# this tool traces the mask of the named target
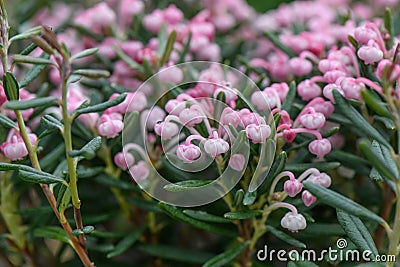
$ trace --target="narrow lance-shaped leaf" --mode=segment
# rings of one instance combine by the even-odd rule
[[[186,180],[188,181],[184,181],[175,183],[168,184],[164,186],[164,189],[168,191],[174,192],[178,192],[191,190],[195,189],[199,187],[205,186],[214,181],[212,180]]]
[[[188,209],[189,210],[183,210],[183,213],[197,220],[206,221],[204,222],[223,223],[232,223],[232,220],[227,219],[208,213],[204,211],[200,211]]]
[[[10,43],[14,41],[27,39],[31,37],[33,35],[39,35],[41,33],[42,27],[43,26],[36,26],[22,33],[15,35],[9,39],[9,41]]]
[[[18,127],[16,123],[9,118],[2,114],[0,114],[0,125],[4,127],[9,129],[13,128],[18,129]]]
[[[301,248],[306,248],[306,245],[302,242],[301,242],[296,239],[295,239],[284,232],[277,229],[271,226],[267,226],[267,228],[274,236],[287,243],[293,246]]]
[[[385,103],[378,97],[373,94],[373,93],[366,89],[365,89],[361,91],[361,95],[366,104],[374,111],[379,115],[389,118],[393,118],[393,115],[388,108],[386,103]]]
[[[101,78],[106,78],[110,76],[110,72],[106,71],[107,70],[93,69],[81,69],[74,71],[73,74],[78,75],[84,76],[84,77],[96,79]]]
[[[5,103],[5,107],[8,109],[13,110],[27,110],[27,109],[40,107],[53,105],[57,99],[58,98],[52,97],[44,97],[40,98],[36,98],[28,100],[24,100],[20,101],[20,100],[9,101]]]
[[[374,242],[368,230],[361,220],[357,217],[349,214],[343,211],[338,209],[337,212],[337,217],[340,224],[347,235],[350,239],[360,250],[365,251],[370,251],[374,254],[370,256],[378,255],[378,252]]]
[[[236,246],[235,247],[224,252],[211,259],[201,266],[204,267],[215,267],[226,266],[231,262],[241,253],[248,247],[249,243],[245,242]]]
[[[107,254],[107,258],[111,258],[117,256],[121,254],[130,248],[140,237],[146,228],[146,227],[147,226],[143,225],[138,228],[137,227],[134,231],[127,235],[116,245],[114,250]]]
[[[14,55],[13,58],[13,62],[18,63],[24,63],[38,65],[52,65],[55,63],[50,60],[45,58],[28,56],[20,55]]]
[[[79,52],[71,57],[70,59],[71,61],[81,58],[87,57],[93,55],[97,53],[99,49],[97,48],[91,48],[89,49],[84,50],[80,52]]]
[[[63,130],[63,125],[59,120],[52,116],[48,114],[41,118],[41,124],[47,129],[52,130],[56,129]]]
[[[369,219],[375,221],[379,223],[385,223],[385,221],[380,217],[373,212],[364,207],[350,199],[334,191],[308,181],[304,181],[303,183],[306,189],[310,191],[313,195],[317,197],[320,202],[338,209],[341,209],[353,215]]]
[[[235,211],[229,212],[224,214],[224,218],[235,220],[241,220],[246,219],[253,218],[257,216],[261,216],[263,213],[263,211],[261,210],[249,210],[245,211]]]
[[[174,29],[169,36],[169,37],[167,41],[166,46],[160,61],[160,65],[162,66],[166,63],[167,63],[170,57],[176,37],[176,32]]]
[[[360,150],[364,155],[380,173],[386,177],[391,180],[398,180],[398,174],[393,163],[390,166],[389,163],[394,162],[390,155],[384,157],[382,148],[378,142],[374,141],[371,143],[367,140],[363,139],[359,141],[358,146]],[[387,152],[389,151],[384,150]]]
[[[35,172],[24,170],[19,170],[18,174],[21,179],[26,181],[29,182],[45,184],[60,183],[66,184],[65,180],[59,177],[44,172],[36,171]]]
[[[17,81],[15,77],[11,72],[7,71],[3,76],[3,86],[6,96],[9,101],[15,100],[19,100],[19,86]]]
[[[100,149],[102,144],[101,137],[99,136],[93,139],[83,147],[79,150],[74,150],[69,152],[69,155],[72,157],[76,157],[81,156],[87,159],[93,159],[96,155],[96,151]]]
[[[368,123],[365,119],[354,107],[349,104],[346,100],[337,90],[333,90],[333,95],[336,101],[336,102],[344,116],[346,117],[353,122],[354,127],[358,128],[368,136],[376,140],[382,144],[386,146],[390,147],[390,145],[386,139],[372,126]]]
[[[41,64],[40,65],[36,65],[29,69],[20,83],[21,88],[25,87],[31,82],[39,76],[41,72],[45,69],[47,65]],[[47,53],[43,52],[39,57],[39,58],[44,59],[49,59],[50,57],[51,56]]]
[[[127,94],[125,93],[124,93],[119,96],[115,98],[99,104],[82,108],[75,110],[75,114],[79,115],[82,114],[90,113],[99,112],[106,110],[108,108],[115,106],[119,104],[125,100]]]
[[[270,32],[265,32],[265,34],[264,35],[276,46],[283,52],[289,56],[290,57],[294,57],[295,55],[295,54],[289,47],[282,43],[276,35]]]

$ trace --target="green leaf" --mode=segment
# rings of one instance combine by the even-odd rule
[[[143,210],[153,212],[161,212],[160,208],[158,207],[157,202],[153,201],[144,200],[140,198],[128,197],[127,198],[127,202]]]
[[[277,36],[273,33],[269,32],[265,32],[264,34],[274,45],[291,58],[294,57],[295,57],[295,53],[287,46],[281,42]]]
[[[52,65],[55,63],[50,60],[45,58],[28,56],[20,55],[19,56],[18,54],[13,56],[13,62],[18,63],[25,63],[37,65]]]
[[[195,264],[200,264],[204,262],[213,257],[213,254],[196,250],[191,250],[183,249],[175,247],[163,245],[139,245],[139,249],[147,254],[163,259],[181,262]]]
[[[354,244],[362,251],[368,250],[372,252],[374,256],[378,255],[378,251],[372,238],[368,230],[361,220],[357,217],[351,215],[343,211],[338,209],[337,212],[337,217],[340,224],[347,235]],[[372,260],[375,258],[373,256]]]
[[[205,186],[214,181],[212,180],[186,180],[188,181],[184,181],[175,183],[172,184],[172,183],[165,186],[164,187],[165,190],[173,192],[177,192],[186,191],[198,188],[199,187]]]
[[[70,60],[73,61],[77,59],[87,57],[93,55],[97,53],[99,49],[97,48],[91,48],[89,49],[84,50],[80,52],[79,52],[71,57]]]
[[[187,54],[188,53],[190,48],[190,44],[192,40],[192,36],[193,36],[191,31],[190,31],[186,42],[184,47],[181,53],[180,52],[180,57],[178,62],[181,63],[185,62],[185,58]]]
[[[18,174],[21,179],[28,182],[39,183],[43,184],[62,183],[66,183],[64,179],[61,178],[48,173],[43,172],[35,170],[36,171],[20,170],[19,170]]]
[[[56,118],[48,114],[42,117],[40,123],[41,121],[42,126],[49,130],[54,130],[56,129],[62,131],[64,127],[64,125]]]
[[[21,88],[25,87],[40,75],[40,74],[46,67],[46,65],[36,65],[34,66],[28,70],[21,82],[20,84]],[[38,57],[44,59],[49,59],[50,57],[50,55],[44,52]]]
[[[389,151],[374,140],[371,144],[367,139],[361,139],[358,144],[359,149],[363,154],[382,175],[393,181],[398,180],[398,174],[396,166],[391,156]]]
[[[389,40],[388,47],[391,48],[394,44],[394,36],[395,38],[394,30],[392,13],[390,9],[391,8],[386,8],[384,16],[384,25],[386,29],[389,34],[390,38]]]
[[[393,118],[393,115],[388,108],[387,104],[382,101],[377,95],[373,94],[370,90],[364,89],[365,90],[361,90],[361,95],[363,99],[368,106],[369,107],[379,115],[389,118]]]
[[[206,263],[201,266],[203,267],[215,267],[226,266],[231,262],[248,247],[249,243],[250,242],[246,242],[241,244],[240,244],[231,249],[227,250],[224,252],[207,261]]]
[[[232,223],[232,221],[228,219],[211,214],[204,211],[191,210],[187,209],[188,210],[183,210],[183,213],[187,215],[192,218],[203,221],[207,222],[218,223]]]
[[[15,35],[9,39],[9,43],[19,40],[29,39],[32,35],[39,35],[42,31],[42,26],[36,26],[22,33]]]
[[[236,191],[233,202],[234,207],[239,208],[237,207],[241,207],[243,202],[244,197],[244,193],[245,194],[243,189],[240,189]]]
[[[385,221],[380,217],[373,212],[364,207],[350,199],[336,192],[316,184],[312,183],[308,181],[304,181],[303,184],[307,190],[309,190],[313,195],[317,197],[319,201],[325,204],[333,207],[337,209],[341,209],[351,214],[356,216],[361,217],[375,221],[379,223],[384,223]]]
[[[52,239],[58,240],[69,244],[72,245],[72,243],[67,235],[64,230],[60,227],[52,226],[47,226],[49,227],[44,227],[36,229],[35,229],[33,233],[35,237],[47,238]]]
[[[243,205],[247,206],[250,205],[254,204],[255,201],[257,197],[257,191],[251,192],[247,191],[244,196],[243,201]]]
[[[114,178],[106,175],[104,174],[102,174],[92,180],[107,187],[118,188],[124,190],[132,190],[135,188],[133,184],[120,180]]]
[[[375,115],[373,117],[374,120],[379,121],[383,123],[387,129],[391,130],[395,130],[396,128],[395,123],[390,119],[386,117]]]
[[[343,115],[353,122],[353,127],[356,127],[363,132],[369,137],[376,140],[385,146],[390,147],[390,145],[386,139],[373,127],[372,127],[358,111],[346,101],[346,100],[337,90],[333,90],[333,95],[336,101],[337,105],[340,109]]]
[[[17,100],[19,100],[19,88],[20,88],[17,81],[15,77],[11,72],[7,71],[3,76],[3,85],[6,96],[8,101]]]
[[[114,50],[120,59],[126,63],[131,69],[136,70],[142,70],[142,66],[141,65],[137,63],[122,51],[119,47],[115,46],[114,45]]]
[[[162,202],[161,202],[157,205],[159,205],[160,209],[166,213],[166,214],[175,219],[186,223],[193,226],[207,231],[226,236],[232,237],[236,236],[237,233],[234,231],[232,231],[226,227],[221,227],[206,223],[202,221],[199,221],[185,215],[182,211],[175,207]]]
[[[98,151],[101,147],[102,143],[102,138],[99,136],[97,136],[86,144],[86,145],[79,150],[73,150],[69,152],[69,156],[74,157],[82,157],[86,159],[93,159],[96,155],[97,149]]]
[[[241,220],[246,219],[253,218],[257,216],[261,216],[263,213],[263,211],[261,210],[250,210],[246,211],[235,211],[229,212],[224,214],[224,218],[234,220]]]
[[[72,231],[72,235],[75,236],[81,235],[84,234],[91,234],[93,232],[95,228],[92,226],[86,226],[81,229],[76,229]]]
[[[301,248],[306,248],[306,245],[303,243],[295,239],[284,232],[277,229],[273,227],[268,225],[267,228],[274,236],[283,241],[293,246]]]
[[[143,225],[137,228],[129,234],[124,237],[120,242],[116,244],[114,250],[110,252],[107,254],[107,258],[111,258],[119,255],[123,253],[131,247],[132,247],[134,243],[138,240],[146,228],[146,225]]]
[[[289,91],[286,96],[281,108],[281,109],[287,111],[289,114],[291,110],[291,107],[295,99],[296,95],[296,85],[295,81],[292,81],[289,85]]]
[[[284,169],[288,171],[297,172],[302,172],[310,168],[316,168],[321,171],[326,171],[338,168],[341,165],[340,162],[316,162],[314,163],[292,163],[286,164],[285,168]]]
[[[13,110],[27,110],[27,109],[53,105],[57,99],[54,97],[44,97],[40,98],[36,98],[28,100],[22,100],[24,101],[19,100],[9,101],[5,103],[5,107],[8,109]]]
[[[167,63],[170,57],[171,51],[172,53],[174,43],[176,38],[176,32],[174,29],[170,34],[167,41],[165,48],[160,61],[160,66],[162,66],[166,63]]]
[[[75,110],[75,112],[78,116],[81,114],[91,113],[100,112],[106,110],[106,109],[117,105],[121,103],[125,100],[127,94],[125,93],[124,93],[119,96],[115,98],[99,104]]]
[[[13,128],[18,129],[18,125],[13,121],[9,118],[2,114],[0,114],[0,125],[8,129],[9,129]]]
[[[282,151],[273,163],[269,172],[268,172],[267,176],[264,181],[261,185],[259,189],[259,194],[266,192],[270,187],[273,180],[278,174],[282,172],[286,164],[287,157],[287,153],[284,151]]]
[[[109,71],[97,69],[81,69],[74,71],[72,74],[84,76],[84,77],[96,79],[101,78],[107,78],[111,75]]]

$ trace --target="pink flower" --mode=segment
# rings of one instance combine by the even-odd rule
[[[238,97],[237,94],[237,89],[222,87],[220,87],[216,89],[213,96],[215,97],[213,98],[217,98],[218,94],[221,92],[225,93],[224,94],[226,103],[230,103],[236,101]]]
[[[190,163],[194,161],[201,156],[201,152],[200,148],[195,145],[191,144],[182,144],[180,145],[179,145],[177,150],[176,153],[177,157],[181,160],[186,163]]]
[[[303,188],[303,184],[296,179],[295,178],[291,178],[285,182],[284,185],[284,190],[290,197],[294,197],[299,193],[300,193]]]
[[[293,232],[297,232],[299,230],[305,229],[307,225],[306,221],[303,215],[297,213],[291,212],[289,212],[285,214],[285,215],[281,220],[281,226]]]
[[[133,20],[133,16],[143,11],[144,7],[144,3],[142,1],[138,0],[120,0],[122,1],[118,4],[120,5],[119,11],[120,21],[120,26],[125,27],[126,27],[130,26]]]
[[[181,111],[179,115],[179,118],[183,125],[184,124],[186,126],[192,127],[202,122],[206,118],[203,114],[199,109],[202,109],[197,105],[193,105],[189,108],[186,108]]]
[[[163,14],[164,18],[165,21],[170,24],[176,24],[180,22],[183,18],[184,16],[182,11],[175,6],[176,5],[170,4],[167,9],[165,9]]]
[[[162,139],[168,140],[175,136],[179,133],[179,128],[177,124],[170,122],[160,122],[155,125],[154,130],[156,134],[162,137]]]
[[[321,89],[317,84],[309,80],[305,80],[300,83],[299,83],[297,87],[297,91],[299,95],[304,101],[308,101],[320,95],[321,95],[322,90]]]
[[[229,145],[226,141],[214,134],[214,136],[212,139],[208,139],[204,144],[204,148],[205,152],[212,156],[212,157],[216,157],[228,151],[230,146]]]
[[[376,40],[378,36],[373,30],[365,26],[361,26],[363,27],[357,27],[354,32],[354,36],[356,41],[361,45],[367,45],[370,40]]]
[[[254,143],[262,143],[270,136],[271,132],[270,126],[269,126],[265,124],[259,125],[253,124],[251,124],[246,127],[246,134],[249,139]]]
[[[270,86],[270,87],[274,88],[277,93],[279,96],[281,102],[283,102],[284,101],[289,90],[289,85],[288,87],[287,83],[275,83]]]
[[[114,157],[114,162],[117,166],[123,170],[127,170],[129,168],[134,164],[135,160],[133,155],[129,153],[118,152]]]
[[[326,154],[330,153],[331,149],[331,144],[329,140],[327,139],[322,139],[320,140],[315,140],[310,143],[308,147],[309,151],[313,154],[315,155],[319,158],[323,158]]]
[[[357,53],[358,57],[364,61],[366,65],[367,64],[372,65],[376,62],[380,61],[383,57],[383,52],[379,49],[373,46],[362,46],[358,51]]]
[[[345,94],[340,86],[340,85],[332,83],[333,84],[328,84],[324,87],[323,91],[323,95],[327,98],[333,103],[335,103],[335,100],[333,96],[333,90],[336,90],[343,95]]]
[[[226,125],[232,124],[233,127],[237,128],[241,123],[241,119],[237,111],[236,111],[229,107],[226,107],[223,111],[221,116],[220,121],[221,124]]]
[[[392,82],[396,80],[400,77],[400,66],[397,64],[393,64],[391,60],[385,59],[384,59],[379,62],[377,67],[376,74],[381,80],[386,79]],[[391,71],[390,78],[388,72],[390,68],[393,68],[392,73]],[[385,76],[384,78],[384,74],[386,74]],[[386,71],[387,73],[384,72]]]
[[[165,23],[165,19],[161,10],[155,10],[150,14],[145,16],[143,20],[143,24],[146,29],[153,33],[157,33],[161,28],[161,26]]]
[[[315,175],[313,174],[308,177],[307,180],[308,181],[312,182],[312,183],[320,185],[327,188],[331,185],[331,178],[328,174],[324,173],[320,173],[319,175]]]
[[[142,181],[146,179],[149,175],[150,173],[146,163],[144,161],[140,161],[135,165],[133,166],[129,169],[130,173],[136,182],[137,181]]]
[[[184,78],[183,73],[181,69],[175,66],[170,66],[172,67],[161,68],[159,72],[158,73],[158,79],[163,83],[169,83],[178,84],[183,81]]]
[[[228,163],[229,167],[233,169],[234,170],[239,172],[243,170],[245,163],[246,160],[243,154],[233,154],[230,158]]]
[[[349,77],[345,78],[343,78],[340,82],[340,86],[343,91],[346,98],[350,99],[361,100],[361,90],[365,88],[365,85],[361,82],[360,82],[353,78]]]
[[[168,101],[165,106],[165,110],[170,114],[175,115],[179,115],[185,108],[185,104],[187,104],[183,101],[181,101],[176,99],[172,99]]]
[[[302,195],[302,199],[305,205],[305,206],[309,207],[310,206],[316,201],[316,197],[311,194],[308,190],[304,190],[306,191],[303,191]]]
[[[297,132],[292,129],[287,129],[289,130],[284,130],[282,133],[284,138],[287,143],[292,143],[295,139],[297,134],[295,133]]]
[[[1,143],[0,149],[4,155],[8,158],[13,161],[23,159],[27,154],[28,156],[28,151],[22,138],[18,132],[13,129],[8,133],[7,141],[5,141],[2,145]],[[37,138],[35,134],[29,133],[28,136],[30,142],[32,146],[36,145]]]
[[[138,91],[140,92],[131,93],[127,93],[127,95],[124,101],[118,105],[110,108],[112,112],[117,112],[123,114],[127,112],[133,112],[137,111],[138,112],[143,110],[147,105],[147,99],[146,95],[142,92]],[[113,94],[110,98],[110,100],[115,98],[119,96],[119,94]]]
[[[300,117],[299,119],[302,125],[307,128],[310,129],[319,129],[323,127],[325,123],[326,120],[324,115],[323,114],[318,112],[314,112],[314,113],[305,114]]]
[[[147,117],[146,126],[148,130],[154,130],[155,125],[159,122],[164,120],[166,114],[164,110],[158,106],[154,106],[151,110],[147,110],[142,113],[142,116]]]
[[[311,72],[313,67],[312,63],[308,60],[297,57],[289,60],[289,65],[292,73],[297,76],[299,77],[307,75]]]
[[[7,99],[3,86],[0,85],[0,108],[7,100]]]
[[[112,113],[110,114],[103,114],[99,119],[98,131],[101,136],[104,136],[108,138],[114,138],[119,135],[119,134],[123,129],[124,125],[122,121],[122,115],[118,113]]]
[[[254,124],[258,125],[265,124],[265,120],[258,114],[257,113],[253,113],[249,110],[245,108],[246,109],[241,109],[238,113],[242,122],[243,122],[245,127],[251,124]]]
[[[269,110],[270,108],[272,109],[280,105],[280,100],[279,96],[275,90],[275,89],[271,87],[267,88],[263,91],[257,91],[253,93],[251,97],[251,101],[256,107],[258,109],[262,111]]]
[[[221,49],[217,44],[213,43],[209,43],[197,52],[197,56],[199,60],[210,61],[216,62],[220,61],[221,57]]]

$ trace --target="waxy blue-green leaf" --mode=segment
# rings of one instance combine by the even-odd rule
[[[220,254],[209,260],[201,266],[204,267],[217,267],[226,266],[231,262],[248,247],[249,243],[250,242],[246,242],[238,245],[233,248],[226,251]]]
[[[109,71],[97,69],[78,69],[80,70],[75,70],[72,74],[76,75],[80,75],[85,77],[94,79],[103,78],[107,78],[111,75]]]
[[[391,9],[387,7],[385,10],[384,19],[384,24],[385,28],[389,34],[388,47],[391,48],[394,44],[395,31],[394,29],[393,18],[392,14]]]
[[[161,202],[157,205],[159,205],[160,209],[166,213],[168,215],[176,220],[181,221],[193,226],[207,231],[226,236],[233,237],[237,235],[236,231],[233,231],[226,227],[217,226],[194,219],[186,215],[179,209],[175,207],[162,202]]]
[[[89,49],[84,50],[80,52],[79,52],[71,57],[70,60],[73,61],[77,59],[87,57],[93,55],[97,53],[99,49],[97,48],[91,48]]]
[[[349,214],[337,208],[337,217],[340,224],[347,235],[354,244],[362,251],[371,251],[372,261],[375,257],[374,256],[378,255],[378,251],[372,238],[368,230],[361,220],[357,217]]]
[[[9,39],[10,44],[11,43],[15,41],[20,40],[28,39],[33,35],[39,35],[42,31],[42,26],[36,26],[16,35],[15,35]]]
[[[57,98],[53,97],[43,97],[41,98],[36,98],[28,100],[19,100],[9,101],[5,103],[5,107],[8,109],[13,110],[27,110],[27,109],[53,105],[56,102]]]
[[[37,171],[19,170],[18,175],[22,180],[29,182],[44,184],[61,183],[66,183],[64,179],[61,178],[45,172]]]
[[[47,65],[46,65],[40,64],[42,65],[36,65],[29,69],[20,83],[20,86],[21,88],[25,87],[40,75],[41,72],[45,69]],[[50,57],[51,56],[47,53],[44,52],[38,57],[44,59],[49,59]]]
[[[280,41],[278,36],[273,33],[269,32],[265,32],[264,34],[274,45],[291,58],[295,56],[295,53],[287,46]]]
[[[178,192],[191,190],[196,189],[196,188],[205,186],[214,181],[212,180],[188,180],[186,181],[185,181],[174,183],[169,184],[164,186],[164,189],[168,191],[174,192]]]
[[[28,56],[20,55],[14,55],[13,58],[13,62],[18,63],[24,63],[36,65],[54,65],[54,62],[50,60],[45,58]]]
[[[86,145],[79,150],[73,150],[69,152],[69,156],[74,157],[82,157],[86,159],[92,159],[96,156],[96,152],[101,148],[102,140],[103,139],[99,136],[97,136],[86,144]]]
[[[391,156],[389,151],[374,140],[371,144],[367,139],[361,139],[358,144],[359,149],[363,154],[382,175],[393,181],[398,180],[398,172],[394,161]]]
[[[81,229],[76,229],[72,231],[72,235],[75,236],[81,235],[84,234],[91,234],[94,230],[95,228],[92,226],[85,226]]]
[[[149,255],[162,259],[180,262],[191,264],[199,264],[203,263],[215,255],[197,250],[191,250],[179,248],[175,246],[159,245],[139,245],[138,248],[142,251]]]
[[[19,100],[19,85],[15,77],[12,72],[7,71],[3,76],[3,85],[4,91],[6,95],[8,101],[17,100]]]
[[[176,32],[174,29],[170,34],[166,43],[166,45],[162,54],[162,56],[160,62],[160,66],[162,66],[166,63],[167,63],[170,57],[176,37]]]
[[[142,225],[134,230],[129,234],[124,237],[120,242],[116,244],[114,250],[110,252],[107,254],[107,258],[111,258],[119,255],[123,253],[134,245],[135,243],[140,237],[146,228],[146,225]]]
[[[364,207],[350,199],[334,191],[308,181],[304,181],[303,184],[306,189],[310,191],[313,195],[317,197],[318,201],[337,209],[341,209],[353,215],[364,218],[381,223],[385,223],[384,219],[379,216],[373,212]]]
[[[371,90],[363,89],[365,90],[361,90],[361,95],[364,101],[367,105],[369,107],[379,115],[389,118],[393,118],[393,114],[390,111],[388,107],[387,103],[385,103],[377,96],[370,91]]]
[[[372,126],[368,123],[365,119],[354,107],[350,105],[347,101],[337,90],[333,90],[333,95],[335,99],[336,103],[343,115],[348,118],[352,122],[354,127],[356,127],[363,132],[369,137],[376,140],[385,146],[390,147],[390,145],[386,139]]]
[[[318,162],[314,163],[287,163],[284,169],[288,171],[297,172],[303,172],[308,169],[311,168],[316,168],[321,171],[326,171],[338,168],[341,165],[340,162]]]
[[[301,248],[306,248],[306,245],[302,242],[296,239],[295,239],[284,232],[277,229],[269,225],[268,224],[267,228],[274,236],[283,241],[293,246]]]
[[[281,107],[281,109],[286,111],[289,113],[290,113],[292,105],[295,99],[297,90],[295,81],[292,81],[289,85],[289,90]]]
[[[0,125],[8,129],[9,129],[13,128],[18,129],[18,126],[14,121],[2,114],[0,114]]]
[[[260,216],[264,213],[263,212],[262,210],[248,210],[246,211],[235,211],[229,212],[224,214],[224,218],[234,220],[240,220],[252,218],[259,216]]]
[[[124,93],[115,98],[99,104],[82,108],[75,110],[75,114],[78,116],[81,114],[91,113],[100,112],[106,110],[106,109],[117,105],[123,102],[128,94]]]
[[[55,117],[48,114],[47,114],[42,117],[40,122],[42,126],[49,130],[58,130],[63,131],[64,126],[62,122],[61,122],[56,118]]]
[[[58,240],[66,243],[72,245],[72,243],[71,241],[64,230],[60,227],[56,226],[45,226],[47,227],[38,228],[33,231],[33,235],[36,237],[46,238]]]
[[[207,222],[218,223],[232,223],[232,220],[231,220],[221,217],[202,211],[187,209],[188,210],[183,210],[183,213],[194,219]]]

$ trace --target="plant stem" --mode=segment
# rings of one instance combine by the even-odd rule
[[[388,255],[395,255],[397,258],[398,251],[398,247],[400,239],[400,196],[399,198],[400,190],[400,183],[396,183],[396,194],[397,192],[396,201],[396,207],[394,223],[392,230],[392,234],[388,236],[389,238],[389,246]],[[390,267],[394,266],[395,262],[387,262],[385,266]]]

